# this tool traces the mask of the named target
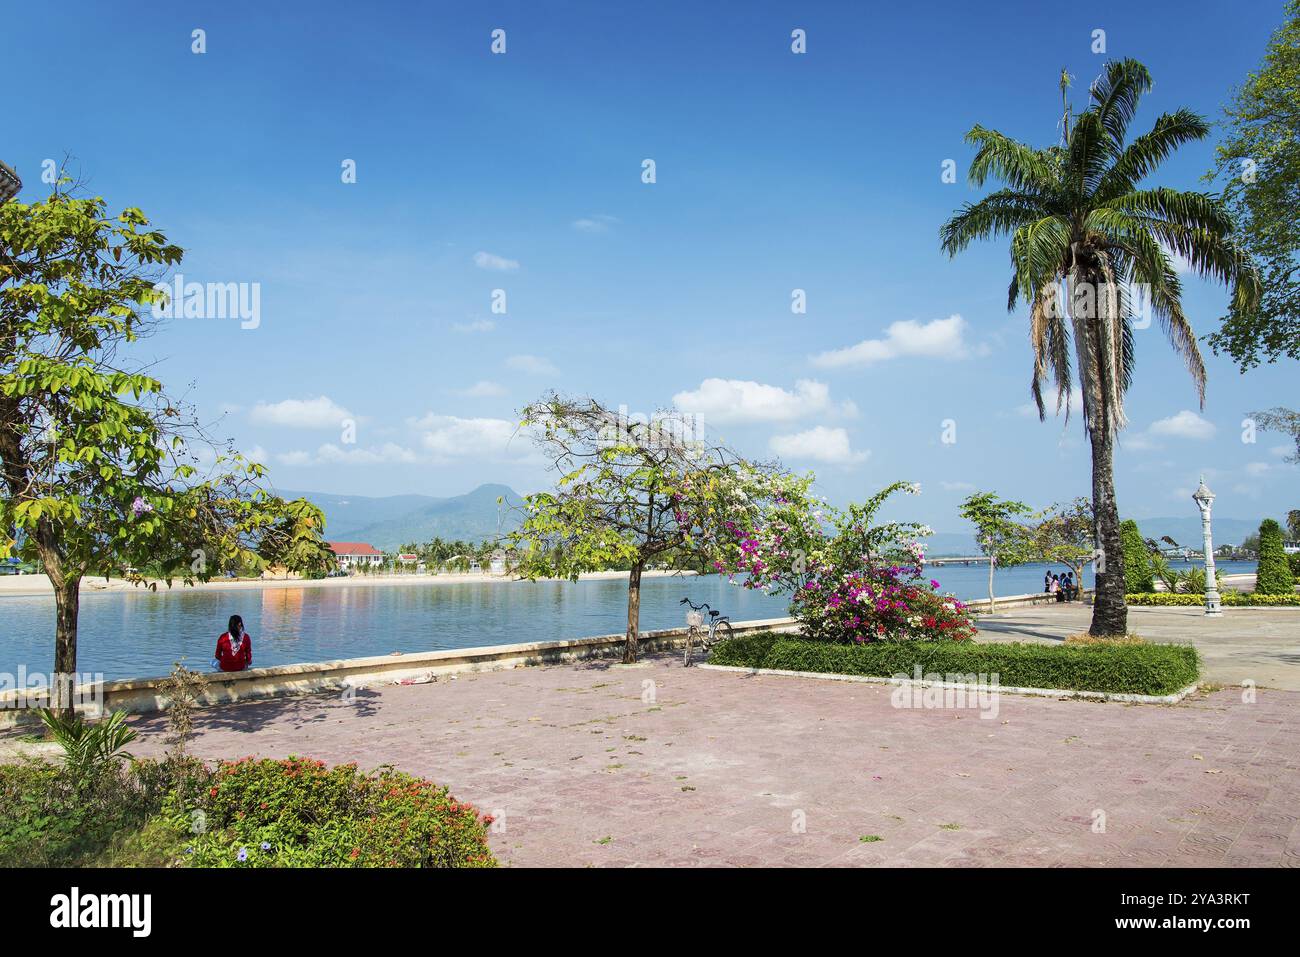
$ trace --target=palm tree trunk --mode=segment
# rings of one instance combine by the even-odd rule
[[[642,575],[643,563],[639,561],[632,566],[629,579],[627,617],[627,628],[623,659],[623,664],[631,664],[637,662],[637,650],[639,626],[640,585]]]
[[[1092,452],[1092,485],[1096,544],[1099,550],[1094,568],[1095,582],[1093,613],[1089,634],[1093,636],[1121,636],[1127,634],[1127,609],[1125,601],[1125,578],[1113,473],[1113,437],[1107,428],[1094,428],[1091,434]]]

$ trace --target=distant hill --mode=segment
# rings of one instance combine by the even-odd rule
[[[1144,538],[1159,540],[1162,536],[1169,536],[1179,544],[1199,550],[1202,534],[1200,517],[1164,517],[1137,519],[1137,523]],[[1240,545],[1247,536],[1257,533],[1261,519],[1248,520],[1214,516],[1212,520],[1212,534],[1215,547],[1226,544]]]
[[[364,542],[384,550],[393,550],[408,542],[424,542],[436,537],[451,540],[482,541],[512,529],[517,521],[510,508],[521,503],[521,497],[506,485],[484,484],[463,495],[443,498],[420,495],[403,495],[380,497],[329,494],[306,491],[279,490],[279,494],[288,498],[303,497],[320,507],[326,516],[325,536],[327,540]],[[504,497],[500,507],[497,503],[498,497]]]
[[[506,485],[484,484],[465,494],[443,498],[420,495],[374,497],[280,490],[281,496],[307,498],[325,511],[327,540],[366,542],[382,549],[393,550],[405,543],[428,541],[434,537],[481,541],[511,530],[518,522],[510,507],[521,504],[521,497]],[[1167,535],[1183,546],[1199,547],[1201,532],[1199,517],[1179,517],[1139,518],[1138,525],[1145,538],[1158,539]],[[933,557],[979,555],[979,550],[971,533],[937,532],[926,540],[927,554]],[[1258,531],[1258,520],[1214,518],[1214,543],[1240,545],[1245,537]],[[497,497],[505,498],[499,509]]]

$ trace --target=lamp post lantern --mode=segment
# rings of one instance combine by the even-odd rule
[[[22,187],[22,182],[16,171],[3,162],[0,162],[0,205],[15,197]]]
[[[1206,485],[1202,476],[1198,489],[1192,496],[1201,511],[1206,582],[1205,589],[1205,613],[1208,617],[1221,615],[1220,597],[1217,586],[1211,531],[1211,509],[1215,496]]]

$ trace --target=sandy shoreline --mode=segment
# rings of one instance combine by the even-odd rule
[[[384,587],[493,583],[508,583],[522,580],[512,576],[483,573],[449,573],[443,574],[339,577],[313,580],[295,579],[216,580],[188,586],[176,581],[171,586],[172,591],[233,590],[260,588],[291,588]],[[44,596],[53,594],[52,587],[45,575],[0,576],[0,596]],[[135,584],[121,579],[88,578],[83,580],[81,590],[82,595],[97,593],[142,591],[148,586]],[[580,580],[627,579],[628,571],[608,571],[581,574]],[[646,570],[642,577],[656,577],[696,575],[692,572]],[[162,592],[168,590],[166,583],[159,582],[157,591]]]

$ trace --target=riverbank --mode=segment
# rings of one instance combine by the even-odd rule
[[[170,590],[184,592],[237,590],[242,589],[279,589],[361,587],[383,587],[413,585],[445,585],[518,582],[518,576],[475,573],[413,574],[405,575],[362,575],[317,579],[288,578],[230,579],[199,582],[189,585],[176,581],[169,586],[164,582],[156,582],[158,592]],[[46,575],[0,576],[0,596],[30,596],[53,595],[53,590]],[[148,588],[149,582],[138,583],[116,578],[87,578],[82,581],[81,594],[107,592],[142,592]],[[581,574],[578,580],[627,580],[629,571],[605,571]],[[693,571],[645,570],[642,578],[650,578],[697,575]],[[560,579],[538,579],[542,581],[560,581]]]

